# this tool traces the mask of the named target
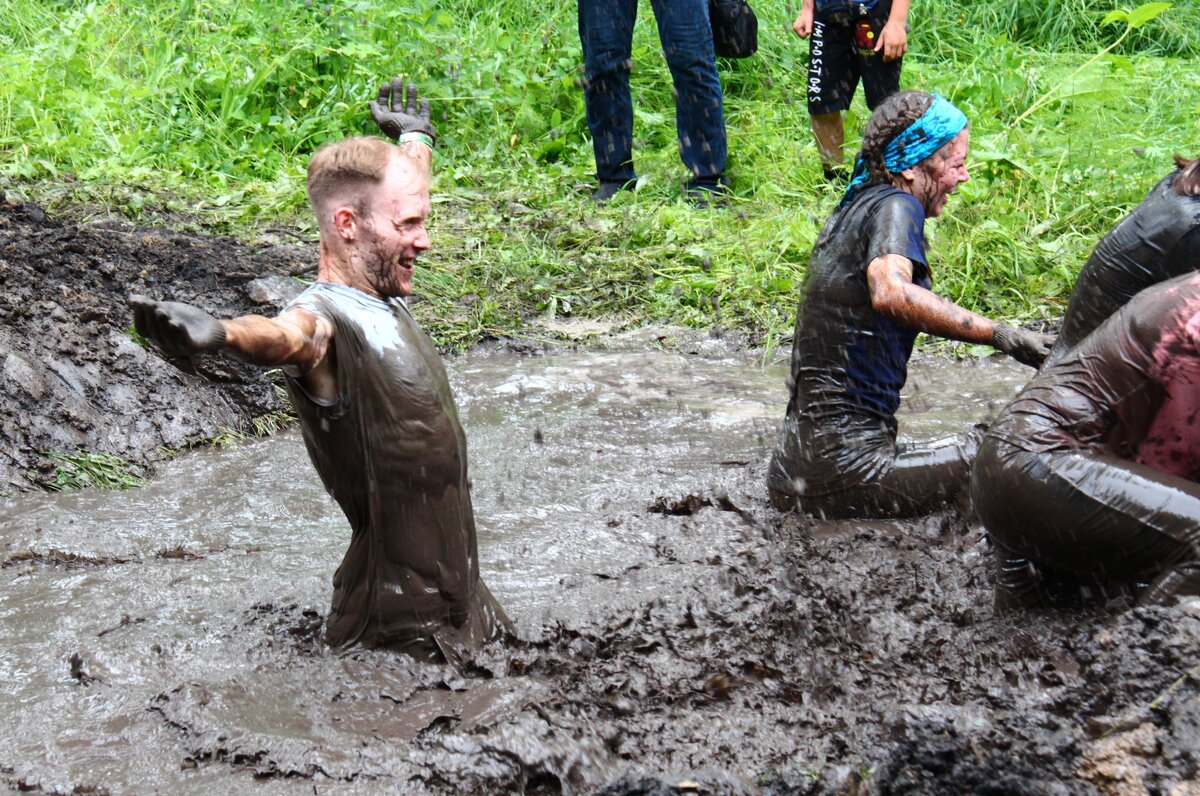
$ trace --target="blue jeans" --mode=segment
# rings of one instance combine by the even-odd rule
[[[722,92],[717,72],[707,0],[651,0],[665,57],[672,75],[676,97],[676,121],[682,161],[692,174],[691,186],[715,186],[725,173],[727,155]],[[597,178],[603,182],[625,182],[635,179],[632,157],[633,108],[629,86],[633,32],[638,0],[578,0],[578,18],[585,63],[585,97],[588,124],[592,135],[597,167]]]

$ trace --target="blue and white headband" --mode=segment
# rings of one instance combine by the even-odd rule
[[[893,138],[884,150],[884,163],[889,172],[897,173],[915,166],[929,157],[960,133],[968,124],[965,114],[942,96],[934,94],[932,103],[923,115]],[[860,189],[866,186],[869,176],[865,161],[860,153],[856,161],[853,176],[838,207],[846,205]]]

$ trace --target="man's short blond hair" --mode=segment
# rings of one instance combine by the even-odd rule
[[[391,157],[401,151],[396,146],[380,138],[364,136],[356,136],[323,145],[311,157],[307,171],[307,191],[311,207],[319,213],[322,205],[331,198],[340,197],[352,202],[356,209],[363,213],[366,209],[363,205],[372,188],[383,181]]]

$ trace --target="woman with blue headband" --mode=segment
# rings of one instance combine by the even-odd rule
[[[963,113],[942,97],[909,90],[892,95],[874,111],[865,130],[862,150],[846,195],[824,227],[814,247],[796,323],[792,355],[790,399],[779,444],[772,458],[768,480],[772,502],[779,510],[800,510],[823,517],[903,517],[921,515],[952,499],[965,485],[978,438],[951,439],[925,447],[896,446],[896,414],[915,337],[921,332],[967,342],[988,344],[1035,368],[1053,344],[1052,338],[1004,325],[968,311],[933,293],[924,237],[924,219],[938,216],[956,187],[967,180],[968,123]]]

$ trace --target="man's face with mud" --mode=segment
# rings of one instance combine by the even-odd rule
[[[393,155],[388,165],[385,179],[363,197],[361,234],[357,242],[360,275],[373,291],[384,298],[408,296],[411,292],[415,258],[431,246],[425,223],[430,208],[427,181],[415,165],[403,156]]]

